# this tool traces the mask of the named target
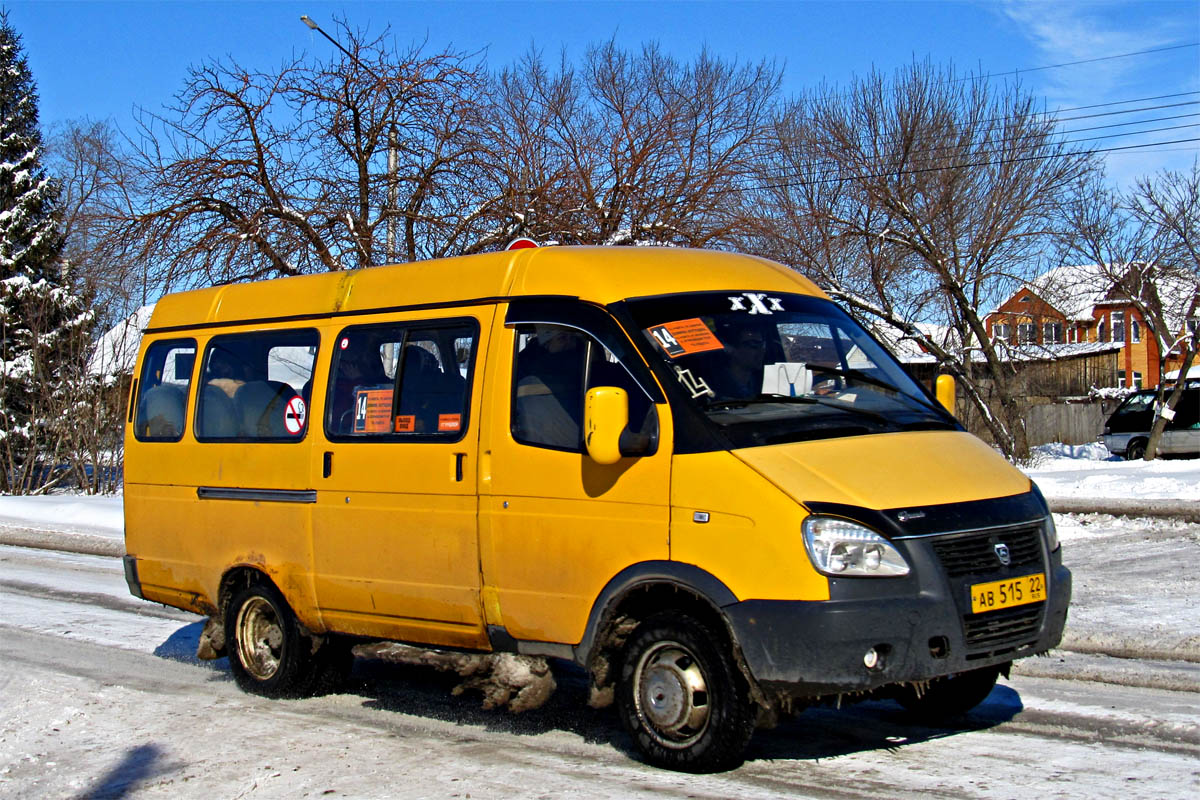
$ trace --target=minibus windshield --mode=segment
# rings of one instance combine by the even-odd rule
[[[957,424],[903,369],[892,356],[843,311],[827,300],[801,295],[747,291],[677,295],[628,301],[624,305],[668,377],[678,383],[688,401],[736,447],[904,430],[957,429]]]

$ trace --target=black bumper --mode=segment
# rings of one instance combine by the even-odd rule
[[[122,558],[126,582],[131,595],[140,599],[144,599],[138,572],[137,561],[136,557],[129,555],[124,555]]]
[[[1071,591],[1071,573],[1054,557],[1047,569],[1048,599],[1042,603],[971,615],[963,582],[902,580],[905,587],[916,591],[886,595],[888,579],[859,579],[877,586],[877,596],[814,601],[743,601],[724,608],[752,675],[769,695],[799,698],[863,691],[898,682],[919,681],[1001,663],[1047,651],[1061,642]],[[864,656],[874,648],[879,660],[873,669],[865,665]]]

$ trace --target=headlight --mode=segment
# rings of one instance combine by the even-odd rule
[[[844,519],[820,516],[810,516],[803,522],[802,529],[809,556],[818,571],[829,576],[886,577],[907,575],[910,570],[902,555],[883,537],[866,527]]]
[[[1047,541],[1048,552],[1054,552],[1058,549],[1060,545],[1055,524],[1053,520],[1052,514],[1048,514],[1045,518],[1044,528]]]

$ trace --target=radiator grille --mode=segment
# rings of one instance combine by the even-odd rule
[[[934,550],[947,576],[953,578],[967,575],[991,573],[1003,568],[1011,570],[1030,568],[1042,569],[1041,524],[1027,525],[939,538],[932,541]],[[1010,556],[1010,564],[1004,568],[995,554],[995,544],[1007,544]]]

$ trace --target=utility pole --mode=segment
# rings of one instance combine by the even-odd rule
[[[397,219],[396,215],[398,198],[398,134],[394,122],[389,125],[387,166],[388,186],[386,206],[383,210],[386,224],[385,228],[386,232],[385,253],[387,263],[394,263],[398,261],[396,248],[397,236]],[[382,85],[386,82],[373,70],[362,62],[339,42],[322,29],[316,22],[306,15],[301,15],[300,19],[306,26],[322,35],[356,64],[366,71]]]

